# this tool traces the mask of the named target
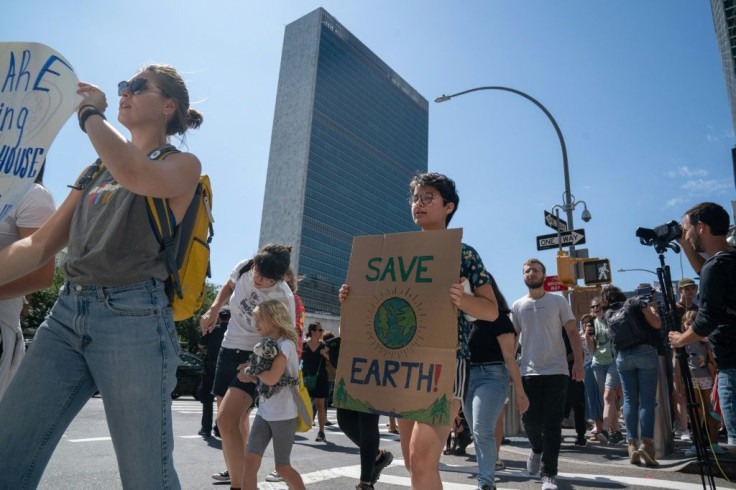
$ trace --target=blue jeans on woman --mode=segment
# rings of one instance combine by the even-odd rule
[[[36,488],[55,448],[68,426],[93,394],[99,389],[104,406],[110,434],[117,457],[122,486],[127,489],[179,489],[180,485],[173,463],[173,438],[170,395],[175,386],[179,346],[169,302],[162,281],[150,281],[121,287],[82,286],[66,283],[49,315],[37,331],[33,344],[0,403],[0,410],[6,423],[0,425],[0,488],[24,489]]]
[[[736,446],[736,369],[720,369],[718,372],[718,395],[724,422],[728,435],[728,446]]]
[[[616,363],[622,384],[624,400],[624,418],[626,423],[627,435],[628,440],[639,440],[639,427],[641,423],[641,438],[653,439],[654,431],[656,396],[658,377],[658,355],[656,350],[652,345],[644,344],[631,349],[619,351],[617,356]]]
[[[470,367],[469,382],[464,404],[464,413],[473,433],[478,467],[478,486],[489,485],[492,489],[494,485],[495,464],[497,460],[497,452],[495,436],[495,426],[509,392],[509,374],[505,364],[487,364]]]

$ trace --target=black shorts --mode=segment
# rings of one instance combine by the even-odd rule
[[[218,356],[214,382],[212,392],[214,396],[224,397],[228,388],[232,387],[237,388],[245,392],[255,400],[256,396],[256,383],[243,383],[237,377],[237,369],[238,365],[247,362],[252,352],[238,349],[230,349],[221,347]]]

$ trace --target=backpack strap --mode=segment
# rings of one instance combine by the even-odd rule
[[[170,200],[166,198],[156,198],[146,197],[149,220],[152,230],[164,253],[164,258],[167,269],[173,278],[172,285],[177,296],[183,299],[175,251],[177,225],[174,214],[170,207]],[[162,160],[171,154],[180,152],[172,145],[167,144],[153,150],[148,156],[151,160]],[[189,213],[192,203],[196,203],[196,192],[186,212]],[[197,190],[201,193],[201,185],[198,184]]]

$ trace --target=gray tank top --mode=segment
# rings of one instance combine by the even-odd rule
[[[76,284],[104,286],[121,286],[141,282],[152,278],[165,280],[168,276],[160,245],[153,234],[147,212],[146,197],[129,192],[117,183],[104,166],[102,172],[86,189],[76,208],[71,224],[68,251],[63,267],[66,278]]]

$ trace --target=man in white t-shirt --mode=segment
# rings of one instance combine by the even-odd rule
[[[233,270],[227,283],[222,287],[210,308],[200,319],[200,325],[203,335],[214,327],[219,310],[228,300],[231,316],[218,357],[213,390],[218,406],[217,423],[222,439],[223,454],[227,467],[227,471],[213,474],[213,479],[220,481],[231,481],[232,488],[240,488],[244,469],[245,453],[244,441],[248,440],[250,411],[256,399],[256,384],[244,383],[237,378],[237,367],[248,361],[255,345],[262,339],[255,327],[255,321],[252,314],[254,308],[261,302],[274,299],[282,301],[287,307],[295,324],[295,305],[292,291],[283,279],[289,267],[291,247],[270,244],[263,247],[253,259],[240,261]]]
[[[537,259],[529,259],[523,265],[523,277],[529,293],[512,304],[512,319],[521,347],[521,358],[520,367],[524,389],[529,399],[529,410],[523,414],[524,427],[532,448],[527,464],[529,475],[536,475],[541,470],[542,490],[556,490],[557,465],[561,440],[561,423],[563,419],[569,374],[562,328],[566,331],[572,347],[574,358],[572,374],[574,380],[582,381],[584,376],[582,346],[575,319],[568,302],[561,296],[546,293],[543,288],[546,270],[543,264]]]
[[[54,272],[54,261],[50,260],[47,264],[27,275],[9,283],[0,286],[0,398],[4,392],[22,359],[25,351],[24,342],[20,322],[20,316],[25,295],[47,287],[53,282]],[[55,208],[52,196],[41,184],[35,183],[12,209],[5,219],[0,222],[0,249],[35,232],[53,213]]]

